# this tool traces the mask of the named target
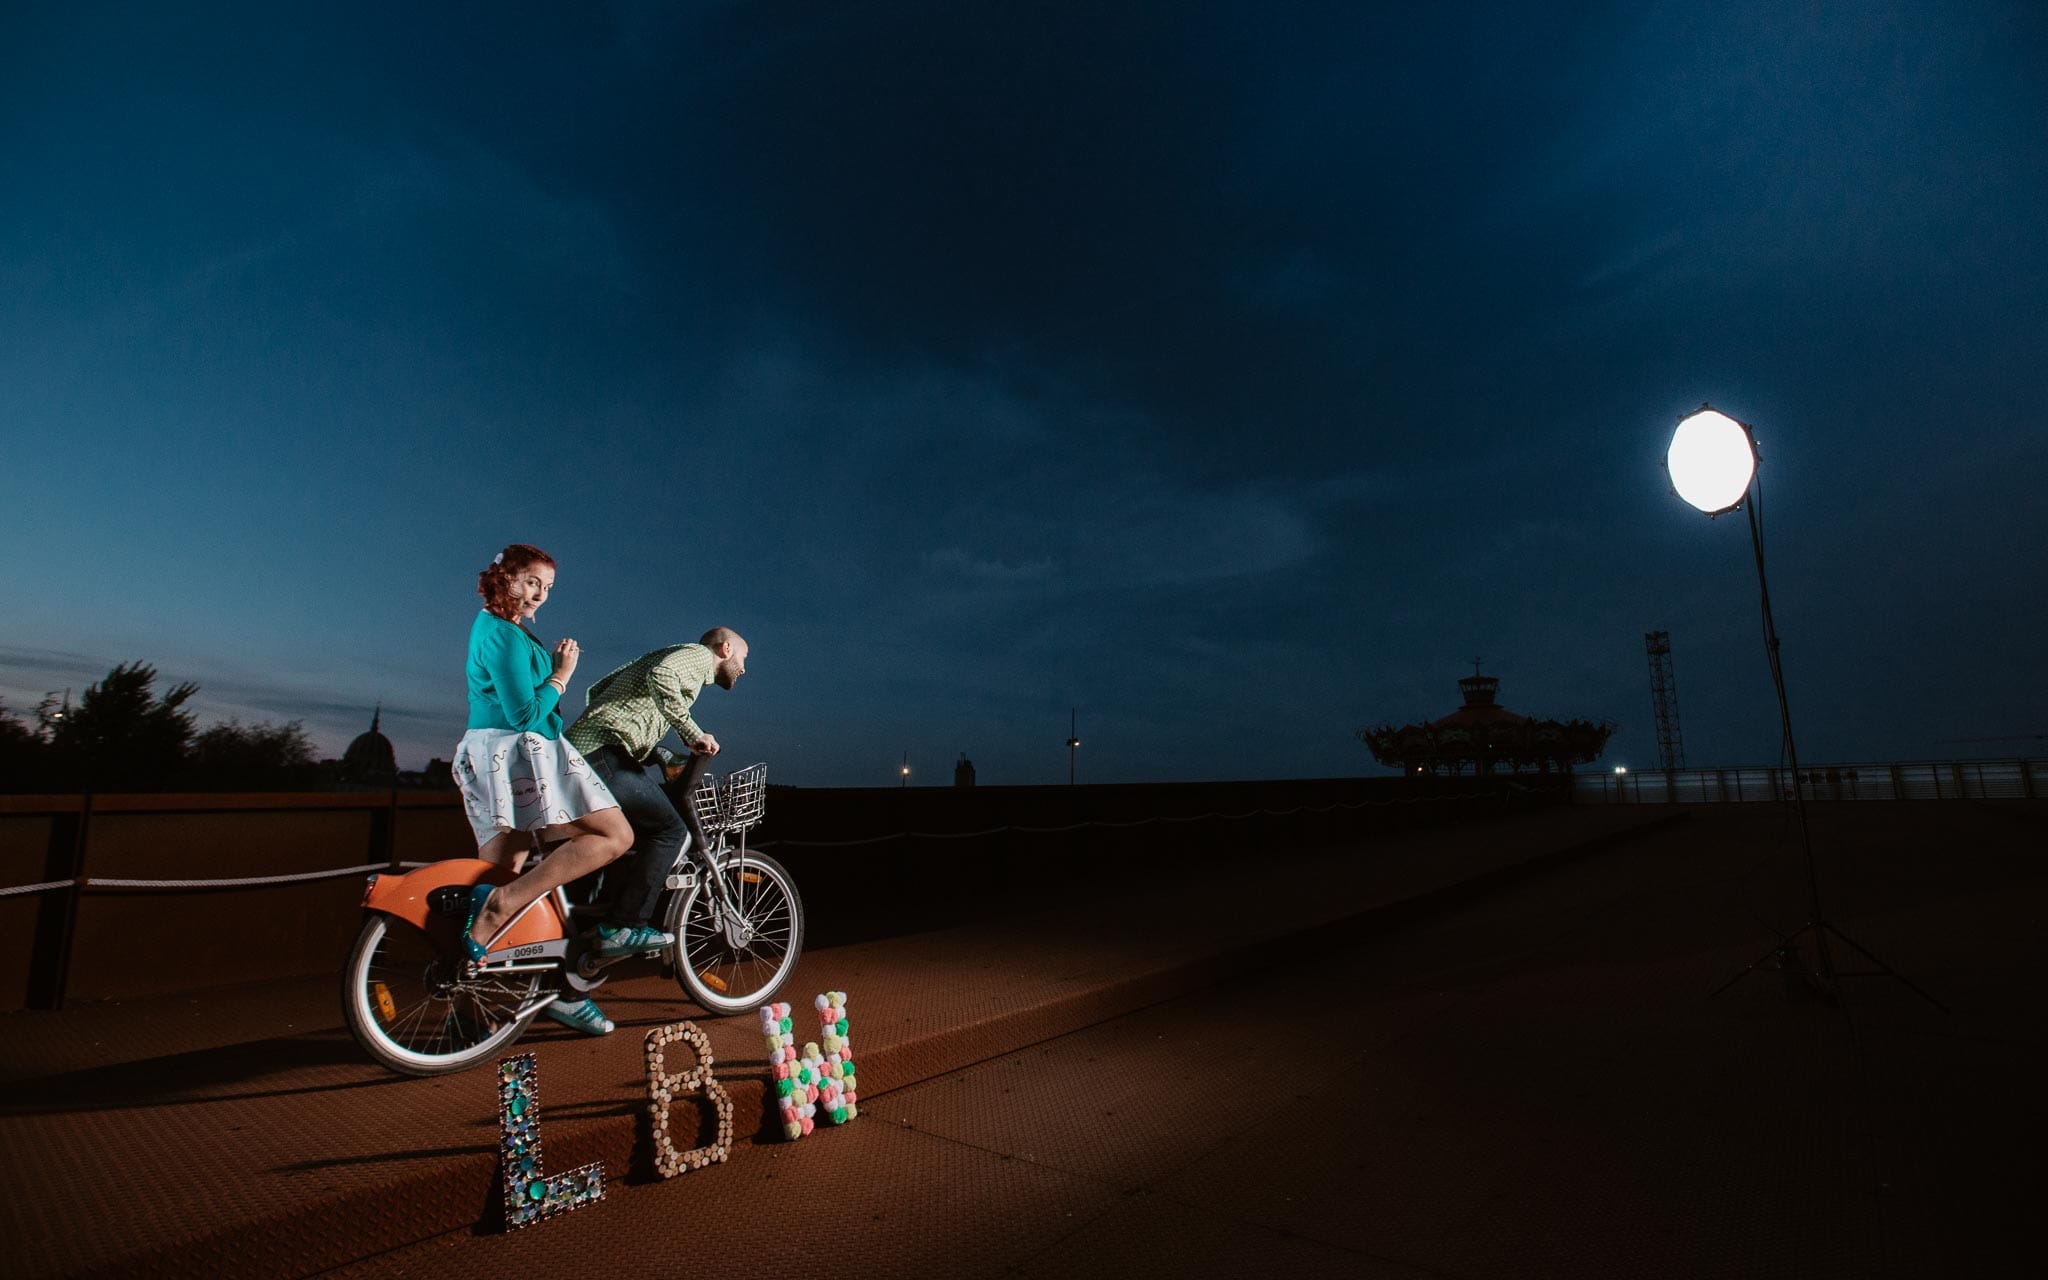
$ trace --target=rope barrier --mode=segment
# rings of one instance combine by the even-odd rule
[[[750,848],[845,848],[911,839],[950,840],[983,838],[1006,833],[1033,835],[1062,834],[1088,828],[1125,829],[1156,824],[1241,820],[1258,816],[1284,817],[1300,813],[1318,813],[1485,797],[1449,796],[1417,796],[1384,801],[1340,802],[1321,807],[1299,806],[1284,810],[1256,809],[1234,814],[1209,813],[1189,816],[1158,816],[1128,821],[1089,820],[1055,827],[1002,826],[967,832],[934,832],[906,831],[853,840],[825,841],[788,839],[756,842]],[[314,881],[388,870],[392,863],[378,862],[354,867],[271,876],[179,880],[163,879],[91,878],[80,880],[60,880],[0,888],[0,897],[48,892],[69,888],[90,889],[161,890],[246,887]],[[432,864],[420,861],[398,862],[400,868],[415,869]]]
[[[273,876],[183,880],[87,878],[82,885],[89,888],[150,889],[245,887],[259,885],[299,882],[353,875],[389,869],[391,863],[379,862],[355,867]]]
[[[273,876],[182,880],[154,879],[95,878],[51,881],[19,886],[0,887],[0,897],[52,891],[74,887],[96,889],[182,889],[243,887],[312,881],[389,870],[391,863],[379,862],[355,867]],[[425,861],[406,861],[398,864],[401,868],[416,869],[433,864]]]
[[[60,880],[27,885],[0,888],[0,897],[22,894],[42,892],[71,887],[75,882],[71,880]]]

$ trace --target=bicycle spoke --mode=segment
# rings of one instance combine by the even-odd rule
[[[452,1048],[463,1044],[465,1040],[461,1033],[461,1023],[454,1001],[449,1001],[441,1025],[440,1033],[436,1038],[437,1042],[444,1043]]]
[[[465,1002],[451,1002],[451,1010],[456,1014],[455,1023],[462,1037],[456,1042],[463,1047],[487,1037],[500,1024],[500,1020],[493,1016],[494,1009],[473,998]]]
[[[433,1002],[427,999],[423,999],[411,1008],[402,1026],[396,1024],[391,1028],[390,1038],[398,1043],[408,1045],[413,1043],[412,1037],[416,1028],[425,1021]]]
[[[683,985],[715,1011],[730,1012],[735,1004],[768,999],[794,962],[799,943],[800,908],[785,873],[771,860],[750,855],[711,869],[675,921],[677,963]],[[733,944],[734,928],[748,935],[745,945]]]
[[[498,1015],[502,1013],[501,1007],[484,999],[481,993],[469,992],[466,1000],[461,1002],[451,1001],[451,1007],[458,1008],[466,1006],[467,1010],[481,1026],[483,1035],[487,1035],[506,1019]]]
[[[371,1006],[368,1015],[380,1038],[397,1049],[430,1057],[467,1051],[516,1022],[536,981],[523,975],[486,975],[446,985],[442,982],[446,961],[418,930],[393,925],[376,946],[362,969],[365,985],[380,990],[377,999],[365,992]],[[389,1002],[391,1015],[382,1017],[382,1003]]]

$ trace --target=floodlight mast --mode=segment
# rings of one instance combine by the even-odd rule
[[[1744,500],[1737,501],[1746,513],[1758,578],[1766,649],[1781,719],[1782,739],[1790,772],[1805,858],[1809,892],[1809,921],[1824,921],[1813,854],[1803,775],[1798,760],[1780,651],[1780,643],[1769,598],[1765,562],[1757,500],[1749,495],[1757,488],[1756,471],[1762,463],[1751,426],[1739,422],[1753,462],[1751,476],[1744,484]],[[1814,929],[1820,986],[1830,1000],[1838,995],[1838,983],[1824,929]]]
[[[1800,932],[1813,933],[1818,971],[1808,976],[1823,997],[1833,1003],[1839,996],[1839,978],[1827,943],[1830,933],[1945,1012],[1945,1006],[1830,924],[1822,911],[1802,777],[1798,761],[1775,624],[1769,598],[1759,509],[1761,456],[1751,427],[1703,403],[1700,409],[1680,420],[1667,456],[1667,470],[1674,492],[1711,518],[1741,508],[1747,516],[1759,586],[1766,651],[1780,714],[1783,749],[1791,773],[1795,809],[1798,816],[1809,894],[1808,921],[1781,944],[1708,994],[1711,999],[1775,955],[1791,950]]]

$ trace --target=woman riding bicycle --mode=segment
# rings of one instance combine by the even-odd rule
[[[615,798],[575,747],[563,740],[558,704],[578,663],[577,642],[563,638],[551,653],[525,625],[552,593],[556,562],[538,547],[513,543],[479,574],[479,592],[486,604],[473,623],[467,658],[468,725],[454,757],[454,771],[483,860],[518,871],[544,835],[565,841],[508,885],[477,884],[472,894],[470,924],[461,941],[470,960],[482,960],[494,940],[536,899],[613,861],[631,846],[633,834]],[[606,1035],[614,1026],[588,998],[548,1004],[546,1013],[586,1034]]]

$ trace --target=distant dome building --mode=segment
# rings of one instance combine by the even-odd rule
[[[395,751],[390,741],[380,732],[381,708],[379,703],[369,729],[354,739],[345,750],[341,762],[340,775],[343,786],[351,788],[389,788],[397,783]]]
[[[1380,764],[1400,768],[1405,774],[1492,774],[1498,772],[1571,773],[1574,765],[1597,760],[1616,727],[1610,722],[1538,720],[1512,712],[1497,704],[1499,678],[1480,675],[1459,679],[1464,704],[1450,714],[1426,723],[1370,726],[1356,732]]]

